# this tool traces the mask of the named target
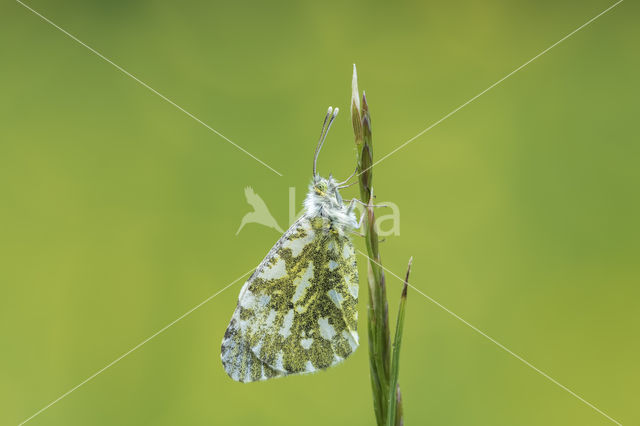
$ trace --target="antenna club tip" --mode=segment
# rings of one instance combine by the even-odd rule
[[[327,115],[331,115],[333,110],[333,109],[330,105],[328,108]]]
[[[337,106],[334,110],[333,115],[334,117],[337,116],[338,112],[339,114],[339,109]]]

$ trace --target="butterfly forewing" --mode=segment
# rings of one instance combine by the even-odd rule
[[[244,382],[260,380],[292,374],[308,373],[337,364],[353,352],[358,345],[357,315],[358,278],[354,247],[349,238],[331,226],[327,218],[303,216],[283,235],[242,288],[237,306],[223,339],[221,356],[225,370],[235,380]]]

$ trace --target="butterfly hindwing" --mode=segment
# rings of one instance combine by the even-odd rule
[[[357,316],[358,276],[354,249],[349,237],[333,228],[327,218],[302,216],[279,240],[242,288],[236,308],[222,343],[222,359],[226,371],[235,380],[246,382],[293,374],[308,373],[337,364],[353,352],[358,345]]]

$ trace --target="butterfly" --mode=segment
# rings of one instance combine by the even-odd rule
[[[318,155],[330,128],[339,110],[330,107],[325,117],[313,160],[313,177],[304,203],[305,213],[283,234],[242,287],[235,310],[222,340],[221,357],[224,369],[234,381],[251,382],[297,374],[312,373],[338,364],[355,351],[359,343],[357,331],[358,274],[355,251],[349,234],[359,227],[354,211],[354,199],[346,205],[339,192],[354,175],[343,182],[337,182],[333,177],[325,178],[318,175],[316,170]]]

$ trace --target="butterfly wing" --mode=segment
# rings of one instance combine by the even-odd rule
[[[354,248],[349,238],[331,227],[330,223],[326,218],[302,216],[278,241],[241,290],[238,303],[222,343],[222,360],[226,371],[234,380],[246,382],[293,374],[307,373],[327,368],[340,362],[358,347],[357,318],[358,276]]]

